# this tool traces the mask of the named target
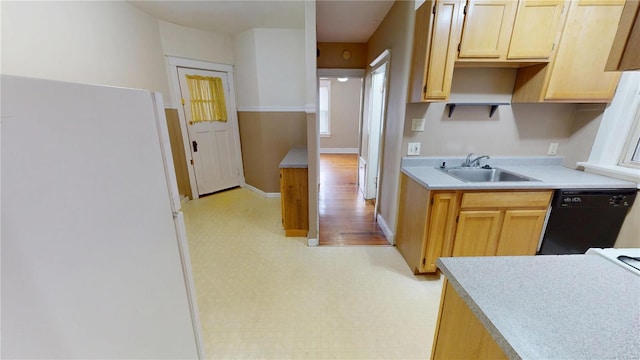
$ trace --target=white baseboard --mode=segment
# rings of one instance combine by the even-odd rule
[[[382,218],[381,214],[377,214],[376,219],[387,240],[391,245],[395,245],[395,240],[393,232],[391,231],[383,217]]]
[[[264,197],[269,198],[276,198],[281,196],[281,194],[279,193],[267,193],[261,190],[250,185],[245,183],[240,186],[248,189]]]
[[[358,148],[320,148],[319,151],[322,155],[322,153],[331,154],[358,154]]]
[[[316,238],[308,238],[308,246],[312,247],[313,246],[319,246],[319,240]]]

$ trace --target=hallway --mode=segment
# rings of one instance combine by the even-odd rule
[[[364,245],[389,245],[383,233],[374,218],[374,201],[366,201],[357,186],[358,167],[356,154],[320,154],[320,161],[319,225],[319,244],[333,246]]]

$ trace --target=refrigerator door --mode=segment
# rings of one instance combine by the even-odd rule
[[[147,91],[66,83],[1,75],[1,145],[2,227],[1,278],[2,283],[1,354],[2,358],[185,358],[198,358],[196,339],[181,261],[176,230],[157,128],[157,110],[153,94]]]

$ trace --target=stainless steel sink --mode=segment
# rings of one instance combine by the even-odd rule
[[[521,181],[540,181],[535,179],[496,168],[458,167],[460,168],[435,168],[459,180],[466,182],[498,182]]]

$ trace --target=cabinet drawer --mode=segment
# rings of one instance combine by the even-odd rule
[[[516,207],[537,208],[547,208],[553,193],[552,191],[516,191],[512,192],[468,192],[463,194],[461,202],[461,209],[474,208],[512,208]]]

